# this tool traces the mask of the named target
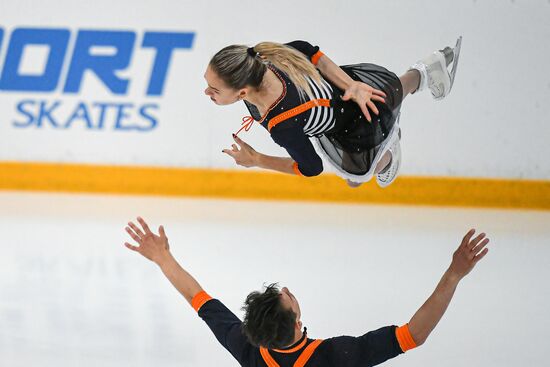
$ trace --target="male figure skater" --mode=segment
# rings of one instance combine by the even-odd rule
[[[300,306],[294,295],[285,287],[280,290],[273,284],[267,287],[264,292],[251,292],[245,300],[245,316],[243,322],[219,301],[209,296],[195,279],[179,265],[170,252],[170,248],[163,226],[159,226],[159,234],[154,234],[143,219],[138,217],[141,228],[129,221],[126,231],[137,242],[137,246],[125,243],[126,247],[137,252],[157,264],[168,279],[193,307],[210,328],[218,340],[242,366],[274,367],[335,366],[374,366],[424,343],[443,315],[453,296],[458,284],[488,252],[487,245],[489,241],[484,232],[474,237],[475,230],[471,230],[465,235],[460,245],[453,255],[451,263],[433,293],[406,324],[400,327],[386,326],[358,337],[344,336],[335,337],[324,340],[308,338],[306,329],[302,327]]]

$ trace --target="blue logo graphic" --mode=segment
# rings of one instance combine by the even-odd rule
[[[117,75],[130,66],[136,45],[136,32],[130,31],[78,30],[74,42],[74,46],[70,51],[71,30],[62,28],[17,28],[11,33],[0,75],[0,92],[33,93],[46,93],[60,92],[64,95],[78,95],[84,87],[83,80],[85,73],[92,73],[104,85],[106,90],[113,96],[123,96],[128,95],[130,80]],[[80,101],[68,107],[63,99],[49,100],[24,99],[18,102],[15,108],[18,118],[13,121],[13,126],[18,128],[41,127],[45,125],[65,130],[79,123],[88,129],[102,129],[150,131],[158,125],[156,114],[160,108],[154,99],[162,95],[173,54],[178,49],[192,49],[195,33],[191,32],[160,32],[146,31],[143,36],[140,48],[154,50],[154,59],[144,96],[154,100],[149,103],[139,105],[129,102],[125,103],[104,101]],[[21,72],[26,46],[41,46],[48,50],[43,70],[39,74]],[[3,44],[5,32],[0,27],[0,48]],[[96,49],[115,51],[106,53],[92,52]],[[136,115],[139,121],[135,121]]]

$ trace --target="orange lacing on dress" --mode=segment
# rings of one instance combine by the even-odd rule
[[[255,120],[254,119],[252,116],[244,116],[242,119],[241,125],[242,125],[240,129],[234,134],[237,135],[243,130],[246,131],[249,131],[252,126],[253,125]]]
[[[277,71],[277,70],[270,66],[267,67],[278,77],[281,82],[283,87],[283,91],[277,99],[268,109],[258,122],[258,123],[262,123],[267,116],[281,101],[286,95],[287,91],[286,82]],[[249,131],[253,124],[254,120],[253,116],[243,116],[241,124],[242,125],[235,135],[238,135],[242,130]]]

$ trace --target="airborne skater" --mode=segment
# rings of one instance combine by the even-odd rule
[[[453,87],[461,48],[461,36],[454,47],[446,47],[417,62],[400,77],[378,65],[364,63],[339,67],[316,46],[304,41],[295,41],[284,45],[270,42],[262,42],[253,47],[238,45],[227,46],[214,55],[207,68],[205,76],[208,86],[204,92],[218,105],[227,105],[243,100],[251,115],[248,122],[257,121],[269,132],[273,140],[287,151],[290,157],[274,157],[257,152],[235,134],[233,148],[222,150],[240,165],[247,167],[256,167],[304,176],[317,176],[323,171],[322,156],[352,188],[368,181],[375,175],[379,186],[386,187],[394,181],[400,169],[401,159],[399,119],[401,103],[407,95],[429,88],[435,100],[445,99]]]

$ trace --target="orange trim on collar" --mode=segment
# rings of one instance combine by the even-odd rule
[[[316,349],[323,341],[322,339],[316,339],[305,348],[296,361],[292,367],[304,367],[311,357]],[[279,365],[270,354],[268,349],[260,346],[260,353],[264,361],[268,367],[280,367]],[[304,340],[304,342],[307,342],[307,336]]]
[[[278,349],[274,349],[272,350],[278,353],[293,353],[299,350],[304,347],[307,342],[307,337],[304,337],[303,341],[301,342],[295,347],[291,349],[282,349],[284,350]]]
[[[279,79],[283,87],[283,91],[279,97],[277,99],[268,109],[258,122],[262,123],[269,113],[283,100],[286,95],[287,91],[286,83],[285,81],[277,71],[277,70],[269,66],[268,67]]]
[[[403,325],[403,326],[396,328],[395,333],[396,333],[396,337],[401,348],[404,353],[408,350],[415,348],[417,346],[410,332],[408,324]]]
[[[324,53],[322,53],[319,49],[311,58],[311,62],[315,65],[317,65],[319,61],[319,60],[323,55],[324,57]]]
[[[321,106],[324,107],[330,107],[330,99],[314,99],[300,105],[287,111],[280,114],[269,120],[268,127],[268,131],[269,131],[278,124],[284,121],[315,107]]]
[[[195,295],[191,301],[191,305],[197,313],[204,304],[212,299],[213,298],[204,291],[201,291]]]

